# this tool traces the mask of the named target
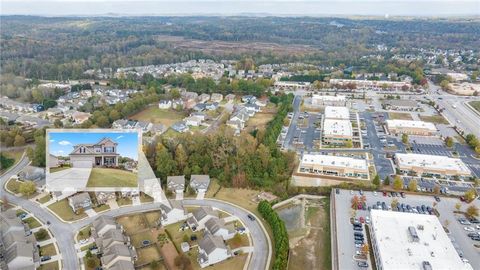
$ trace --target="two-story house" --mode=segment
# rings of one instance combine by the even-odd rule
[[[89,168],[97,166],[118,166],[118,161],[119,155],[117,152],[117,146],[118,144],[111,139],[106,137],[94,144],[79,144],[74,146],[74,150],[69,154],[71,164],[73,168]]]

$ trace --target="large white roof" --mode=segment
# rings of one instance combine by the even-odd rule
[[[389,128],[416,128],[427,129],[431,131],[436,132],[437,130],[434,124],[429,122],[420,121],[408,120],[386,120],[386,122]]]
[[[335,167],[345,167],[368,171],[368,167],[366,159],[357,159],[349,157],[335,156],[328,155],[310,154],[304,154],[302,158],[302,164],[305,165],[309,164],[314,165],[321,165]]]
[[[331,101],[344,101],[346,100],[346,96],[340,95],[335,96],[331,95],[320,95],[314,94],[313,96],[312,94],[312,99],[316,100]]]
[[[329,119],[325,119],[324,122],[323,131],[324,135],[329,136],[336,136],[334,135],[343,136],[347,136],[351,137],[353,135],[352,126],[350,120],[341,120]]]
[[[346,119],[346,120],[350,119],[350,113],[348,108],[347,107],[339,106],[326,106],[325,109],[325,119]]]
[[[455,158],[451,158],[446,156],[428,155],[423,154],[403,153],[397,153],[396,157],[399,167],[409,167],[414,166],[423,167],[427,169],[436,170],[452,170],[469,174],[471,173],[470,169],[465,165],[461,159]]]
[[[385,270],[423,269],[422,265],[424,261],[428,261],[433,269],[452,270],[461,270],[474,269],[468,264],[463,263],[437,217],[433,215],[424,215],[420,214],[377,210],[371,210],[372,241],[376,241],[376,245],[380,256],[379,260]],[[411,235],[418,235],[418,240],[416,243]],[[411,229],[414,233],[409,233]]]

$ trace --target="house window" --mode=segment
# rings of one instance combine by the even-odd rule
[[[104,152],[107,153],[114,153],[115,151],[114,147],[104,147]]]

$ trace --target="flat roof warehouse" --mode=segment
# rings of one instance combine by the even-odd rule
[[[377,210],[371,210],[371,230],[373,248],[378,269],[388,270],[419,269],[431,269],[454,270],[468,270],[473,269],[470,264],[463,263],[437,217],[433,215],[423,215],[411,213],[405,213]]]

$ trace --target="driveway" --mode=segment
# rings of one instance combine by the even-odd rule
[[[92,170],[92,168],[71,168],[60,171],[48,174],[47,175],[47,186],[50,191],[62,191],[66,189],[79,188],[83,188],[87,186],[87,183]]]

